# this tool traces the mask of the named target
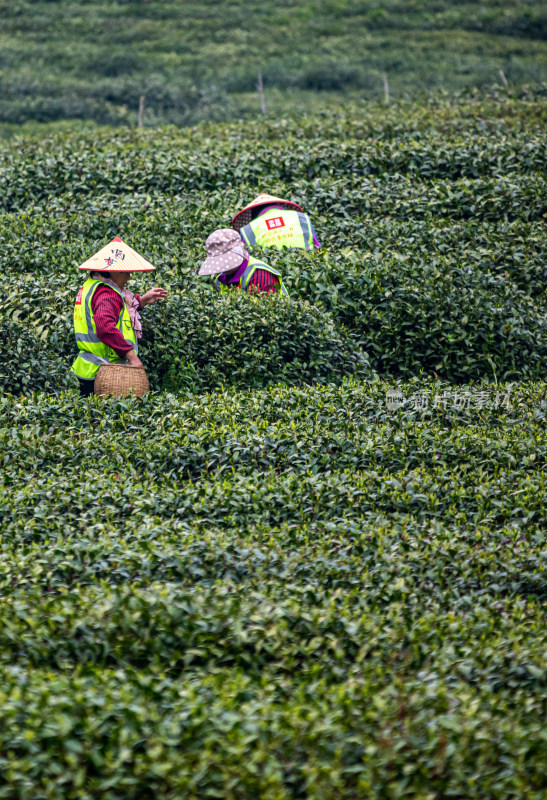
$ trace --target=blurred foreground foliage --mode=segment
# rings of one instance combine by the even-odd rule
[[[3,532],[0,565],[0,742],[3,798],[184,797],[268,798],[319,797],[370,798],[423,798],[425,793],[466,798],[543,798],[546,790],[544,717],[547,686],[544,643],[547,553],[545,526],[546,383],[465,387],[416,380],[405,384],[347,382],[342,386],[216,392],[198,395],[151,394],[142,401],[80,401],[74,392],[0,400],[2,467],[0,482],[0,523]],[[387,394],[397,392],[405,401],[399,411],[389,411]],[[456,405],[458,391],[468,402]]]

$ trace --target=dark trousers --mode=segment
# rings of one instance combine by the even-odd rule
[[[94,394],[94,380],[90,380],[78,378],[80,386],[80,395],[85,397]]]

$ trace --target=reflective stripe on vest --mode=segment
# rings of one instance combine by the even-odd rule
[[[220,282],[219,277],[216,278],[215,285],[217,291],[222,292],[228,291],[232,288],[236,287],[244,291],[248,291],[249,283],[256,269],[260,268],[278,277],[279,281],[279,289],[282,294],[288,297],[288,293],[283,283],[281,273],[274,269],[266,263],[250,256],[248,265],[245,270],[238,283],[226,285]]]
[[[273,247],[279,249],[286,247],[313,250],[313,237],[311,221],[308,215],[299,212],[279,210],[275,209],[253,220],[241,229],[240,233],[244,241],[251,247],[257,246],[262,247]]]
[[[72,366],[72,370],[78,377],[90,380],[94,379],[101,364],[106,363],[115,363],[121,360],[114,350],[103,343],[97,335],[91,303],[95,290],[105,282],[89,278],[78,292],[74,309],[74,331],[79,353]],[[105,283],[122,297],[122,309],[116,326],[128,344],[138,351],[137,339],[131,323],[131,319],[123,297],[123,292]]]
[[[112,363],[107,360],[109,359],[102,358],[90,352],[83,351],[79,354],[78,358],[82,359],[87,362],[98,365]]]

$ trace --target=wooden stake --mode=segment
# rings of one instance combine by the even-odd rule
[[[390,96],[389,91],[389,87],[387,75],[385,71],[384,71],[380,74],[382,74],[383,85],[384,89],[385,101],[386,105],[389,104]]]
[[[263,86],[262,73],[260,69],[258,72],[258,79],[256,87],[259,94],[260,99],[261,113],[266,115],[266,108],[264,92]]]
[[[138,128],[143,128],[144,113],[145,105],[145,95],[141,95],[139,99],[138,122]]]
[[[509,85],[507,79],[503,70],[501,69],[500,68],[499,72],[502,82],[506,87]]]

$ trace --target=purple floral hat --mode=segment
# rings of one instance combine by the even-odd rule
[[[201,276],[217,274],[230,271],[238,267],[243,263],[245,259],[249,259],[249,254],[245,249],[238,232],[233,229],[219,229],[210,235],[206,241],[206,245],[207,257],[196,273]]]

